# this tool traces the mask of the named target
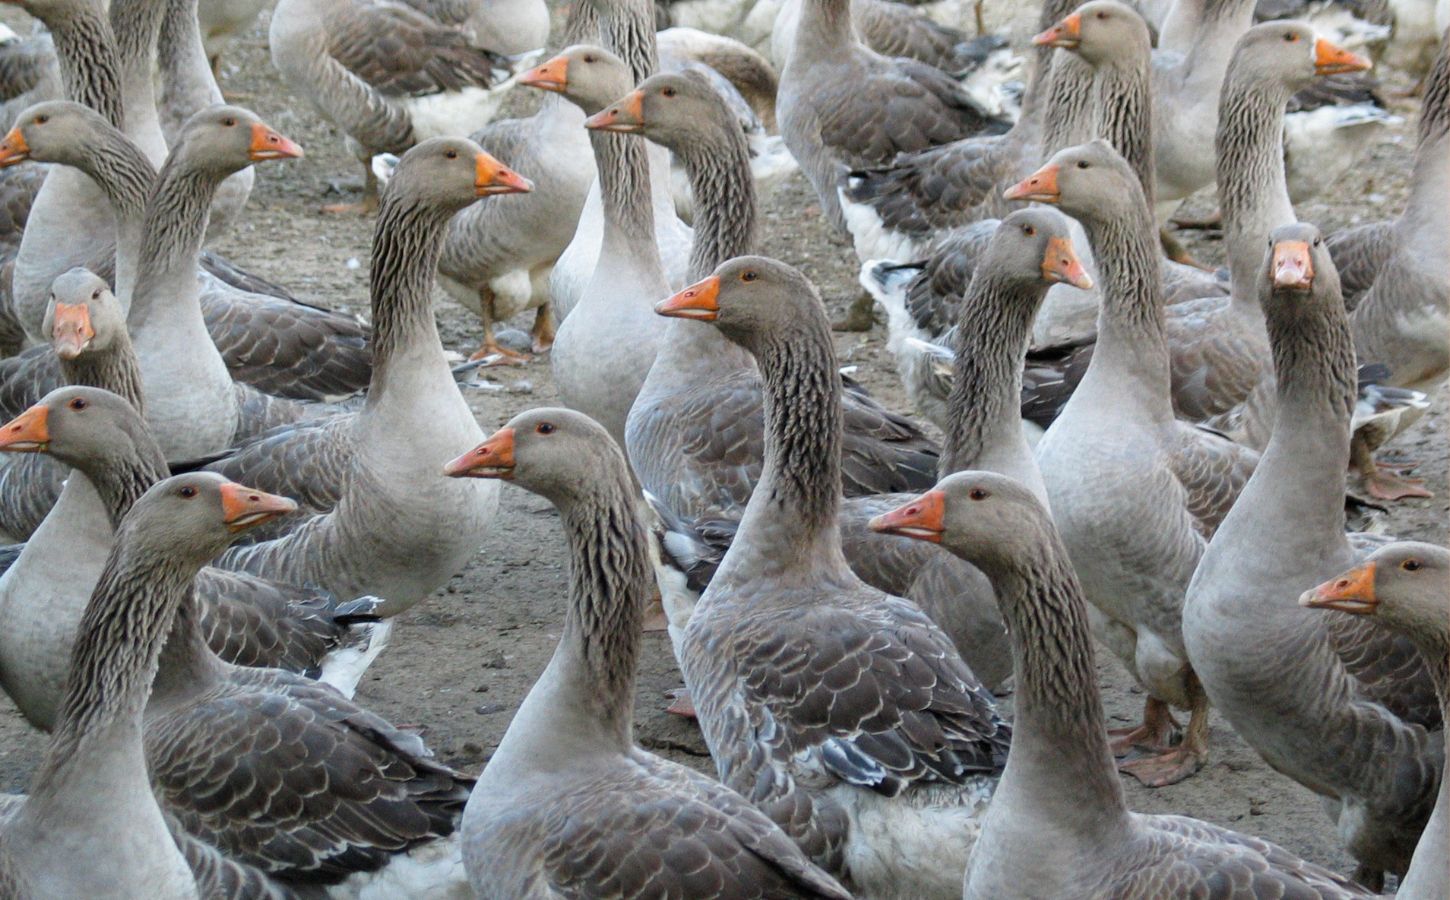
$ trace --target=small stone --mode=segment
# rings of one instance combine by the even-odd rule
[[[501,652],[496,654],[492,658],[482,662],[482,667],[488,669],[503,669],[510,668],[503,654]]]
[[[503,704],[486,704],[476,708],[475,712],[480,715],[491,715],[506,711],[508,707]]]

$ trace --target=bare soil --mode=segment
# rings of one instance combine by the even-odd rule
[[[417,725],[441,759],[474,773],[487,762],[522,699],[553,651],[564,615],[565,567],[558,517],[546,501],[507,485],[494,528],[479,536],[479,553],[450,583],[397,622],[391,644],[361,683],[356,699],[396,723]],[[318,208],[355,192],[361,177],[338,132],[280,83],[266,52],[266,16],[223,57],[223,87],[236,102],[252,107],[276,128],[305,145],[307,157],[295,163],[261,165],[248,211],[216,247],[236,263],[283,284],[310,302],[366,313],[370,220],[322,215]],[[1188,814],[1274,840],[1314,861],[1348,872],[1354,865],[1334,836],[1317,797],[1267,766],[1216,714],[1212,726],[1212,759],[1200,774],[1176,786],[1150,791],[1125,778],[1129,801],[1136,811]],[[763,202],[761,246],[814,278],[837,317],[855,296],[856,261],[847,242],[829,233],[809,186],[797,175]],[[1395,215],[1403,201],[1413,142],[1415,100],[1403,103],[1407,121],[1397,134],[1374,145],[1333,196],[1299,206],[1299,214],[1327,230]],[[643,746],[706,772],[714,770],[696,726],[663,712],[665,691],[682,685],[665,635],[647,634],[636,700],[637,738]],[[1446,543],[1450,504],[1445,433],[1448,399],[1443,391],[1428,414],[1393,448],[1425,462],[1420,472],[1437,497],[1394,504],[1387,530],[1399,536]],[[486,433],[526,408],[553,404],[557,400],[546,357],[520,369],[490,370],[486,388],[463,388]],[[884,345],[883,327],[867,333],[837,336],[839,357],[887,406],[904,410],[908,405]],[[30,728],[8,702],[0,701],[0,790],[23,791],[44,747],[44,737]],[[1106,652],[1098,654],[1101,685],[1113,724],[1136,722],[1144,698]],[[466,355],[479,343],[477,320],[438,293],[438,317],[445,346]],[[1222,262],[1220,243],[1189,234],[1192,249],[1204,259]],[[23,15],[9,10],[0,18],[20,30],[28,27]],[[510,101],[514,109],[529,112],[536,100],[523,95]],[[1200,199],[1192,209],[1211,212],[1212,199]]]

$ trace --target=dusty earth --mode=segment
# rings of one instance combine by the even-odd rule
[[[497,524],[479,537],[479,552],[466,569],[396,624],[391,644],[360,685],[357,700],[396,723],[420,726],[439,758],[474,773],[487,762],[521,700],[553,651],[564,613],[565,563],[557,516],[544,500],[505,485]],[[223,86],[233,98],[306,147],[308,157],[298,162],[260,166],[248,213],[217,245],[229,258],[316,303],[366,313],[370,221],[321,215],[320,205],[351,197],[361,178],[338,133],[282,85],[268,62],[265,17],[225,55]],[[1272,839],[1315,861],[1348,872],[1353,862],[1339,846],[1316,797],[1269,769],[1220,717],[1214,716],[1211,760],[1200,774],[1178,785],[1150,792],[1124,779],[1134,810],[1188,814]],[[761,246],[811,275],[838,316],[854,295],[856,265],[848,243],[829,234],[806,182],[796,175],[763,203]],[[1415,101],[1404,101],[1405,126],[1366,150],[1365,160],[1343,180],[1336,195],[1299,206],[1300,215],[1329,229],[1393,215],[1403,202],[1413,141]],[[707,772],[713,769],[696,726],[663,713],[665,691],[682,685],[664,634],[647,634],[636,701],[637,738],[645,747]],[[1394,449],[1426,461],[1421,471],[1437,498],[1398,503],[1389,516],[1390,534],[1445,543],[1450,502],[1445,434],[1448,400],[1442,392],[1430,413]],[[515,412],[557,401],[546,358],[519,369],[491,370],[483,387],[463,387],[485,432],[501,425]],[[889,406],[904,410],[906,402],[877,326],[871,333],[838,336],[839,357]],[[23,791],[45,742],[6,701],[0,701],[0,788]],[[1117,664],[1099,652],[1100,678],[1110,716],[1118,723],[1135,722],[1143,699]],[[443,299],[439,292],[438,315],[445,346],[466,355],[478,344],[477,322],[471,314]],[[1189,235],[1200,258],[1222,261],[1220,243]],[[28,27],[23,15],[7,10],[2,18],[18,30]],[[520,95],[511,101],[515,110],[530,111],[536,99]],[[1192,208],[1203,212],[1212,202],[1201,198]]]

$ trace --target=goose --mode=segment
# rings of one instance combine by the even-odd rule
[[[760,473],[764,452],[763,388],[753,358],[718,333],[687,322],[668,322],[662,347],[626,420],[625,443],[633,470],[662,523],[661,550],[667,567],[660,577],[672,637],[677,643],[696,599],[729,546]],[[664,146],[684,162],[700,204],[692,260],[692,277],[703,278],[724,261],[754,250],[756,196],[744,174],[748,166],[745,144],[723,103],[705,80],[691,74],[659,73],[598,115],[602,124],[619,133],[635,133]],[[911,422],[891,414],[849,382],[843,393],[843,485],[848,498],[910,489],[935,477],[937,448]],[[848,541],[848,558],[855,572],[873,586],[901,593],[926,606],[955,638],[965,657],[980,649],[987,664],[986,642],[977,628],[986,619],[988,636],[997,636],[989,597],[973,604],[970,589],[933,580],[912,590],[920,568],[914,553],[899,554],[897,543],[864,536],[863,543]],[[847,501],[842,525],[860,534],[870,513]],[[947,625],[943,616],[972,623],[961,633]],[[988,684],[1003,666],[986,665]],[[686,577],[681,588],[671,570]]]
[[[134,403],[99,387],[78,386],[58,389],[0,429],[0,449],[12,454],[43,455],[74,469],[58,503],[0,580],[0,617],[6,628],[0,643],[0,683],[30,723],[44,730],[52,728],[64,695],[65,664],[84,605],[113,539],[113,529],[139,493],[167,475],[165,464]],[[390,625],[376,621],[377,597],[342,600],[325,592],[209,568],[197,580],[207,642],[228,661],[239,665],[280,667],[322,679],[350,696],[363,672],[386,644]],[[124,390],[128,383],[119,379],[110,385]]]
[[[231,549],[221,565],[297,584],[315,584],[342,596],[373,595],[385,598],[379,612],[388,617],[412,607],[462,568],[478,547],[476,535],[492,521],[497,507],[497,485],[441,479],[429,457],[429,448],[474,444],[483,436],[454,379],[433,319],[431,289],[449,219],[482,196],[529,190],[528,180],[498,163],[470,140],[449,138],[424,141],[404,155],[383,194],[374,236],[370,289],[375,340],[373,376],[365,403],[357,410],[268,432],[211,467],[224,473],[247,471],[297,495],[315,515],[284,536]]]
[[[1183,640],[1209,700],[1270,766],[1320,795],[1341,839],[1359,863],[1355,880],[1379,890],[1385,871],[1403,873],[1430,812],[1443,762],[1439,732],[1444,728],[1431,680],[1410,643],[1348,619],[1331,622],[1294,602],[1305,589],[1361,561],[1374,542],[1345,536],[1342,494],[1355,386],[1355,354],[1337,278],[1318,229],[1302,222],[1274,230],[1261,272],[1261,297],[1274,354],[1279,411],[1272,436],[1253,475],[1204,552],[1188,589],[1183,618]]]
[[[465,26],[472,31],[477,45],[504,55],[518,55],[541,49],[548,40],[550,28],[548,6],[541,0],[503,0],[499,2],[482,2],[478,0],[411,0],[410,4],[432,15],[444,24]]]
[[[602,180],[597,178],[587,197],[574,236],[552,271],[549,284],[555,320],[563,323],[579,303],[599,274],[609,219]],[[627,152],[630,159],[637,150],[644,150],[649,164],[639,177],[649,185],[633,188],[647,198],[652,217],[652,229],[663,272],[672,289],[685,285],[694,231],[678,217],[671,187],[670,161],[664,148],[648,146]],[[604,106],[659,69],[659,58],[648,0],[585,0],[599,20],[601,44],[629,65],[629,79],[603,101]],[[599,157],[601,144],[593,143],[597,167],[604,168]],[[618,157],[610,157],[609,168],[618,168]],[[591,116],[603,108],[584,108]],[[604,147],[612,146],[611,139],[604,139]]]
[[[10,896],[142,896],[160,898],[197,898],[198,885],[173,839],[151,788],[143,745],[143,714],[167,635],[197,571],[248,527],[291,509],[290,501],[191,473],[161,481],[140,498],[122,525],[82,617],[63,705],[28,797],[0,829],[0,887]]]
[[[884,57],[862,46],[852,33],[850,0],[804,0],[794,45],[782,72],[777,107],[782,135],[816,193],[826,218],[838,232],[848,231],[837,189],[847,169],[888,162],[898,153],[918,150],[981,133],[1006,131],[1006,124],[993,118],[948,75],[918,61]]]
[[[1087,597],[1096,610],[1094,628],[1148,693],[1142,725],[1115,735],[1118,753],[1140,744],[1154,754],[1123,763],[1123,769],[1150,787],[1171,784],[1193,775],[1206,760],[1208,705],[1184,649],[1180,623],[1184,592],[1207,543],[1252,470],[1255,454],[1218,434],[1178,421],[1171,405],[1170,364],[1153,236],[1154,225],[1139,175],[1103,140],[1058,152],[1038,173],[1008,191],[1007,197],[1054,203],[1081,221],[1093,242],[1103,286],[1097,345],[1084,379],[1035,448],[1051,507]],[[1168,746],[1173,721],[1169,706],[1191,709],[1191,719],[1181,745]],[[1141,489],[1125,493],[1116,486],[1138,484]],[[1103,529],[1103,521],[1116,521],[1120,527]]]
[[[550,272],[572,239],[595,173],[593,152],[583,125],[586,115],[596,112],[614,98],[613,89],[630,78],[623,60],[600,48],[572,43],[564,51],[521,76],[519,84],[561,96],[547,98],[533,117],[494,122],[474,134],[472,139],[488,147],[506,165],[529,172],[535,190],[470,207],[459,214],[450,225],[439,267],[439,283],[453,300],[478,313],[482,323],[482,343],[469,359],[490,363],[521,363],[527,358],[498,346],[494,336],[494,325],[530,308],[536,311],[531,335],[534,353],[544,352],[552,345],[555,329],[548,288]],[[582,38],[595,24],[590,3],[580,3],[570,17],[569,34]]]
[[[1368,891],[1267,841],[1186,816],[1137,814],[1128,809],[1109,749],[1089,622],[1088,605],[1069,559],[1069,554],[1037,492],[1009,476],[967,470],[947,477],[933,490],[872,522],[874,529],[940,545],[983,569],[992,580],[1012,639],[1016,686],[1013,747],[966,872],[963,897],[1148,898],[1175,896],[1350,898],[1371,896]]]
[[[1418,542],[1398,542],[1377,549],[1362,564],[1301,594],[1299,605],[1315,609],[1328,609],[1357,616],[1371,616],[1374,621],[1409,638],[1415,643],[1437,685],[1442,721],[1450,717],[1450,671],[1446,670],[1450,652],[1450,630],[1445,598],[1450,595],[1450,555],[1444,547]],[[1450,841],[1450,782],[1442,778],[1433,813],[1415,850],[1408,872],[1400,881],[1395,896],[1404,900],[1434,900],[1450,893],[1450,871],[1444,866],[1443,849]]]
[[[946,636],[915,604],[869,587],[852,574],[843,555],[837,518],[840,504],[841,390],[826,313],[814,288],[799,272],[771,259],[746,256],[727,261],[708,278],[658,304],[660,314],[707,323],[756,356],[765,390],[766,445],[764,466],[736,536],[685,629],[679,662],[719,775],[727,786],[743,791],[820,865],[858,894],[955,898],[982,812],[989,800],[1009,731],[992,702]]]
[[[347,135],[348,145],[364,168],[363,198],[359,203],[324,206],[328,212],[374,212],[379,194],[370,159],[380,152],[399,153],[430,137],[469,135],[490,120],[532,55],[507,57],[481,46],[466,25],[445,23],[423,4],[410,4],[395,0],[279,0],[271,18],[269,42],[273,64],[293,91],[307,99],[317,111]]]
[[[530,691],[470,796],[462,825],[465,864],[477,896],[505,898],[545,892],[589,895],[679,893],[693,897],[849,897],[836,881],[814,866],[781,829],[740,795],[702,775],[641,749],[634,741],[632,717],[643,610],[653,587],[645,532],[636,513],[633,480],[619,447],[601,426],[576,411],[544,408],[521,413],[485,442],[446,465],[448,476],[506,479],[553,502],[560,512],[571,557],[568,605],[561,640],[550,663]]]

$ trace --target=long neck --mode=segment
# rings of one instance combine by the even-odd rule
[[[134,291],[145,222],[145,207],[156,177],[156,171],[143,151],[120,131],[108,131],[101,135],[84,156],[83,171],[95,181],[106,195],[115,216],[117,232],[116,269],[116,294],[128,307]]]
[[[196,267],[207,225],[211,201],[225,174],[209,168],[200,168],[189,164],[180,145],[164,165],[158,176],[144,215],[144,235],[135,287],[127,320],[134,331],[156,316],[179,310],[188,304],[200,306],[196,284]]]
[[[160,114],[164,131],[174,138],[189,117],[202,108],[223,100],[207,59],[197,16],[197,0],[170,0],[157,41],[157,60],[162,73]]]
[[[129,336],[122,328],[108,346],[101,350],[87,352],[72,360],[60,360],[60,366],[65,383],[69,385],[100,388],[117,394],[127,401],[140,413],[144,413],[144,402],[138,361]]]
[[[173,695],[190,696],[216,680],[223,664],[208,644],[203,630],[199,602],[193,585],[187,592],[176,613],[171,629],[160,654],[150,702],[164,706]]]
[[[953,381],[949,402],[950,418],[943,448],[941,475],[981,466],[977,462],[990,450],[1015,446],[1020,439],[1020,405],[1023,363],[1037,310],[1047,289],[1045,283],[1010,277],[990,269],[979,269],[959,312]]]
[[[1410,183],[1413,187],[1405,212],[1398,225],[1401,243],[1415,247],[1428,260],[1434,260],[1443,267],[1445,250],[1450,241],[1450,223],[1444,213],[1443,199],[1450,190],[1450,44],[1443,46],[1426,78],[1415,161]]]
[[[651,76],[659,68],[655,34],[653,5],[646,0],[610,0],[610,10],[602,19],[600,26],[605,46],[630,66],[633,81],[636,85]]]
[[[153,161],[159,164],[165,157],[167,145],[159,124],[154,83],[155,50],[160,27],[165,13],[167,0],[112,0],[110,12],[110,21],[116,37],[117,54],[128,123],[127,130]]]
[[[1297,306],[1308,305],[1320,307],[1268,315],[1267,328],[1273,351],[1278,402],[1274,430],[1254,475],[1288,500],[1302,531],[1315,528],[1340,536],[1343,531],[1343,474],[1349,458],[1351,416],[1357,397],[1357,368],[1354,347],[1342,301],[1336,290],[1332,298],[1312,296],[1287,301]]]
[[[1097,110],[1093,95],[1096,76],[1094,68],[1076,54],[1061,49],[1051,56],[1051,76],[1047,83],[1043,104],[1043,130],[1041,144],[1041,159],[1045,160],[1060,150],[1092,139],[1096,128]]]
[[[757,207],[747,145],[743,133],[731,123],[712,129],[709,139],[696,140],[674,150],[682,160],[689,180],[697,211],[689,277],[691,281],[703,279],[724,261],[754,252]]]
[[[372,405],[383,397],[388,385],[388,371],[401,355],[418,347],[427,352],[437,349],[441,357],[441,344],[432,308],[432,287],[448,223],[456,209],[416,203],[400,196],[401,191],[393,191],[384,197],[375,227],[370,280],[371,308],[374,337],[374,361],[367,404]]]
[[[803,59],[818,55],[838,53],[849,48],[853,42],[852,25],[849,0],[802,0],[802,6],[795,39],[796,47],[791,56],[804,51]]]
[[[646,263],[653,262],[657,267],[662,268],[654,233],[654,218],[647,151],[643,141],[624,135],[594,131],[591,136],[598,173],[605,224],[603,252],[611,254],[628,254]]]
[[[1224,221],[1233,298],[1254,302],[1267,239],[1272,230],[1295,221],[1284,172],[1282,138],[1284,113],[1291,94],[1283,84],[1254,77],[1239,66],[1231,66],[1220,100],[1216,142],[1216,168],[1219,197]]]
[[[1096,382],[1098,391],[1130,391],[1149,414],[1165,422],[1171,418],[1169,359],[1162,306],[1161,267],[1158,262],[1156,231],[1153,219],[1139,191],[1137,196],[1114,217],[1085,216],[1085,222],[1103,283],[1096,349],[1083,385]]]
[[[50,23],[63,82],[68,96],[74,101],[90,107],[115,126],[121,127],[123,123],[120,86],[121,77],[110,24],[98,9],[87,3],[61,21]]]
[[[1097,91],[1100,107],[1099,136],[1110,143],[1128,163],[1138,177],[1149,207],[1153,206],[1154,188],[1154,161],[1152,137],[1152,109],[1148,70],[1149,64],[1149,49],[1145,45],[1140,51],[1126,54],[1124,58],[1102,65],[1097,74]]]
[[[1031,51],[1028,78],[1023,94],[1020,119],[1035,119],[1047,105],[1048,86],[1054,78],[1052,63],[1055,48],[1048,46],[1034,46]],[[1071,13],[1076,7],[1074,0],[1047,0],[1042,6],[1038,19],[1037,32],[1046,30]]]
[[[842,415],[841,387],[829,331],[823,312],[808,315],[777,332],[760,337],[751,349],[762,371],[766,439],[762,473],[743,516],[739,531],[741,538],[754,533],[753,546],[764,566],[772,570],[845,568],[836,521],[842,489],[840,471]]]
[[[1181,77],[1188,82],[1202,83],[1202,78],[1221,80],[1223,70],[1231,57],[1236,41],[1253,23],[1253,16],[1256,0],[1197,0],[1201,5],[1200,14],[1192,24],[1192,32],[1186,44],[1184,59],[1178,68]],[[1160,46],[1172,46],[1160,34]],[[1178,12],[1181,2],[1174,6],[1174,13]]]
[[[1126,819],[1127,808],[1107,739],[1085,601],[1060,540],[1051,535],[1026,566],[990,573],[1011,641],[1015,684],[1015,712],[1012,747],[999,789],[1054,809],[1059,821],[1087,827],[1102,827],[1104,817]]]
[[[134,438],[136,444],[112,456],[87,460],[81,468],[82,473],[90,480],[104,504],[113,526],[117,526],[139,498],[153,485],[170,474],[159,446],[147,431],[143,437]]]
[[[161,649],[176,612],[192,585],[197,569],[136,549],[123,535],[118,538],[79,625],[72,652],[66,692],[46,756],[35,777],[31,796],[51,794],[63,788],[71,761],[99,746],[126,746],[140,759],[141,718],[156,670]]]
[[[562,522],[569,545],[571,565],[568,609],[559,651],[566,690],[592,701],[583,707],[601,733],[617,739],[621,750],[632,742],[632,715],[642,612],[652,593],[653,581],[645,548],[646,537],[634,509],[627,472],[619,464],[617,473],[606,473],[588,488],[589,496],[560,504]]]

